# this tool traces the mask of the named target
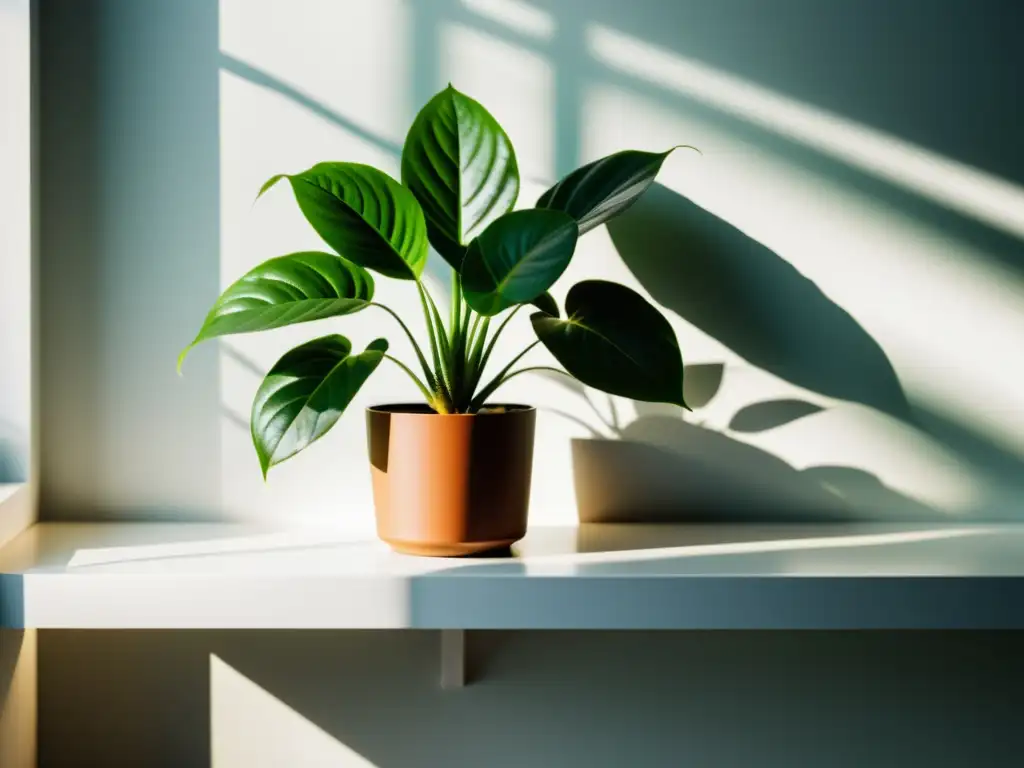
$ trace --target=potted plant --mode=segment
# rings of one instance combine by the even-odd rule
[[[245,274],[219,297],[178,364],[197,343],[222,335],[252,332],[379,308],[409,337],[417,360],[404,362],[388,354],[388,340],[379,337],[359,353],[345,337],[334,334],[313,339],[287,352],[268,372],[253,401],[250,430],[263,473],[317,441],[334,425],[361,386],[385,358],[402,369],[420,392],[422,403],[375,406],[367,410],[368,443],[378,534],[397,551],[431,555],[460,555],[506,546],[525,535],[532,460],[535,408],[525,405],[491,403],[496,390],[516,375],[547,366],[515,367],[532,348],[543,344],[571,377],[605,392],[638,400],[673,403],[684,407],[681,354],[670,324],[654,306],[626,286],[600,280],[580,281],[567,292],[563,316],[548,290],[568,266],[579,237],[629,207],[652,183],[667,154],[627,150],[577,168],[543,194],[532,209],[514,210],[520,188],[514,148],[502,127],[482,105],[449,85],[421,108],[408,133],[401,156],[401,183],[372,166],[326,161],[299,173],[273,176],[258,193],[287,180],[304,217],[334,253],[300,252],[273,258]],[[373,273],[414,284],[422,306],[426,353],[401,316],[375,301]],[[525,305],[538,340],[485,377],[497,338]],[[443,314],[421,279],[429,245],[451,266],[452,302]]]

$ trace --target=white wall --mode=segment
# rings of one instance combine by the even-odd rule
[[[651,504],[707,517],[853,516],[944,519],[1016,517],[1024,476],[1024,396],[1019,386],[1024,319],[1022,162],[1010,126],[1019,110],[1012,95],[1015,47],[1004,38],[1019,9],[996,1],[986,14],[959,3],[919,18],[912,0],[875,15],[855,5],[788,0],[767,18],[756,3],[635,3],[493,0],[274,3],[206,0],[159,4],[98,2],[53,5],[43,73],[43,217],[44,503],[49,516],[329,519],[369,528],[372,518],[361,409],[371,403],[416,397],[397,369],[382,367],[329,437],[261,481],[246,426],[251,399],[264,371],[292,344],[330,329],[362,343],[387,332],[401,355],[409,351],[388,317],[376,312],[209,344],[193,353],[180,380],[172,364],[219,290],[263,259],[319,244],[283,185],[253,207],[254,193],[268,176],[332,158],[371,162],[397,174],[398,149],[417,107],[448,80],[483,101],[510,130],[525,178],[520,205],[529,205],[548,183],[578,163],[622,147],[661,148],[687,141],[703,151],[673,154],[649,197],[617,225],[588,235],[556,295],[588,275],[617,279],[651,294],[667,309],[690,364],[725,367],[721,388],[686,424],[678,412],[619,401],[617,431],[605,426],[580,392],[540,378],[518,378],[503,395],[541,405],[531,522],[570,523],[578,516],[573,475],[613,496],[636,470],[650,473]],[[411,286],[381,278],[379,297],[420,320]],[[590,431],[628,438],[622,445],[571,444]],[[629,468],[635,441],[648,445],[660,459]],[[531,337],[525,318],[508,340],[508,352]],[[950,68],[947,45],[956,34],[963,66]],[[436,293],[447,290],[443,266],[434,264]],[[607,397],[590,394],[608,421]]]
[[[30,387],[31,373],[31,208],[30,181],[31,165],[30,110],[31,96],[30,65],[30,25],[28,0],[0,0],[0,177],[0,267],[0,485],[24,482],[28,478],[31,411]]]

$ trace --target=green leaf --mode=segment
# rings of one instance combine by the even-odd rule
[[[550,293],[544,292],[530,303],[546,314],[556,317],[559,317],[559,309],[557,303]]]
[[[288,325],[356,312],[370,305],[374,291],[373,277],[365,270],[333,254],[311,251],[295,253],[271,259],[254,268],[228,288],[215,303],[195,339],[179,356],[178,370],[191,349],[202,341],[224,335],[268,330]]]
[[[514,305],[532,302],[544,293],[564,271],[572,257],[578,236],[578,227],[571,217],[561,212],[532,209],[508,213],[496,220],[480,235],[471,242],[462,266],[463,294],[470,307],[481,314],[492,316]]]
[[[428,252],[426,225],[421,208],[411,193],[388,175],[370,166],[354,163],[324,162],[298,174],[274,176],[263,185],[259,194],[263,194],[282,178],[288,178],[302,213],[322,239],[341,256],[361,266],[397,279],[417,279],[424,268]]]
[[[677,146],[662,153],[653,153],[636,150],[625,150],[594,161],[573,171],[541,195],[536,204],[536,208],[558,210],[568,213],[578,222],[581,235],[607,221],[627,209],[651,186],[665,159]]]
[[[686,408],[683,393],[683,366],[680,350],[672,328],[665,317],[639,294],[624,286],[606,281],[591,280],[578,283],[569,291],[565,305],[567,319],[563,320],[537,312],[531,318],[537,336],[568,372],[585,384],[608,393],[643,401],[674,403]]]
[[[514,150],[507,135],[492,115],[479,103],[449,85],[430,100],[420,111],[409,130],[403,149],[401,166],[403,182],[412,192],[424,210],[430,242],[456,271],[461,267],[466,244],[487,228],[490,223],[513,208],[519,192],[519,174]]]
[[[389,345],[385,339],[374,340],[362,354],[350,355],[351,343],[342,335],[329,335],[311,341],[294,348],[281,357],[266,376],[254,399],[251,417],[251,434],[265,479],[270,467],[277,465],[310,445],[326,433],[336,422],[361,386],[382,360]]]

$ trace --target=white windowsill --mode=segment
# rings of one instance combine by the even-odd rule
[[[613,525],[533,529],[512,558],[430,559],[394,555],[381,543],[326,529],[280,530],[250,525],[113,523],[43,523],[32,526],[0,550],[0,628],[522,628],[568,629],[701,628],[951,628],[1024,627],[1024,526],[825,524],[793,525]]]

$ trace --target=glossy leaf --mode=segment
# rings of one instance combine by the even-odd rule
[[[666,157],[673,151],[675,147],[663,153],[654,153],[635,150],[625,150],[594,161],[573,171],[545,192],[537,201],[536,208],[559,210],[569,214],[578,222],[581,235],[607,221],[627,209],[651,186]]]
[[[531,304],[546,314],[556,317],[559,317],[559,309],[557,303],[550,293],[546,292],[532,300]]]
[[[463,295],[471,308],[484,315],[494,315],[514,305],[532,302],[544,293],[564,271],[572,257],[578,235],[576,223],[571,217],[561,212],[532,209],[512,212],[499,218],[469,245],[462,267]]]
[[[514,150],[508,137],[494,117],[479,103],[450,86],[434,96],[420,111],[407,134],[402,155],[402,180],[420,203],[425,214],[430,244],[457,270],[461,267],[466,244],[485,230],[490,223],[513,208],[519,192],[519,174]]]
[[[372,276],[364,269],[332,254],[312,251],[295,253],[271,259],[251,270],[227,289],[217,300],[196,337],[179,357],[179,370],[188,352],[198,343],[218,336],[267,330],[288,325],[352,313],[367,307],[373,298],[374,284]]]
[[[565,304],[566,320],[536,312],[531,318],[537,336],[567,371],[585,384],[608,393],[643,401],[674,403],[687,408],[683,395],[683,365],[677,340],[667,319],[638,293],[624,286],[607,281],[591,280],[578,283],[568,293]]]
[[[329,335],[310,341],[291,350],[281,357],[266,376],[255,397],[251,417],[251,434],[265,478],[269,468],[282,462],[310,445],[326,433],[336,422],[364,382],[380,363],[389,345],[385,339],[374,340],[362,354],[351,355],[351,343],[342,335]]]
[[[354,163],[324,162],[298,174],[274,176],[264,184],[259,194],[263,194],[282,178],[288,179],[303,215],[324,241],[343,257],[361,266],[397,279],[417,279],[422,272],[428,255],[426,226],[422,210],[411,192],[386,174],[370,166]]]

